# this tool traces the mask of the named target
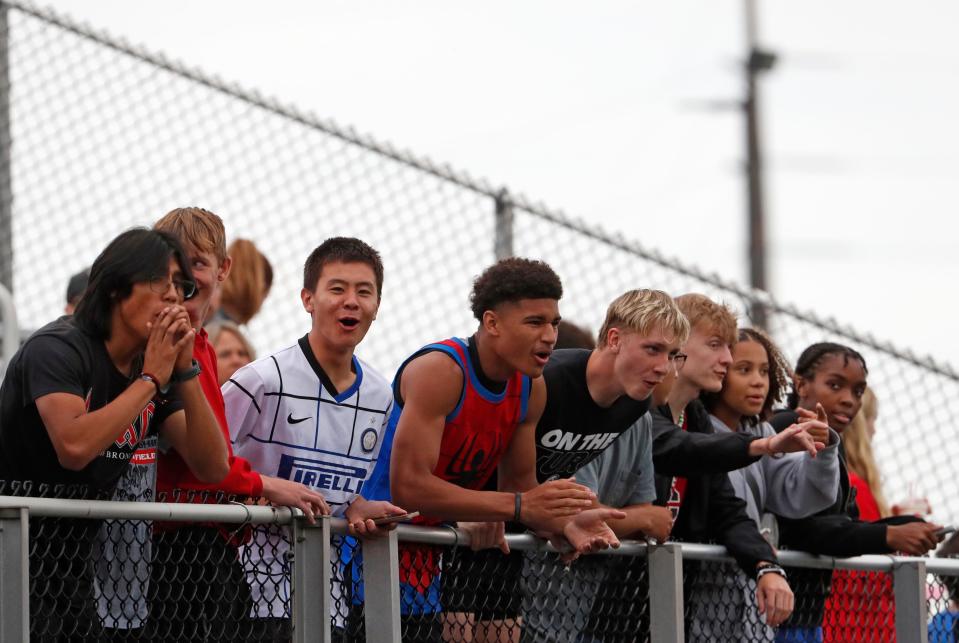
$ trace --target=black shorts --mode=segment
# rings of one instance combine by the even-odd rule
[[[473,614],[479,621],[514,619],[519,617],[522,609],[522,584],[521,579],[524,561],[523,551],[513,551],[506,556],[499,549],[489,549],[474,551],[464,547],[454,547],[444,552],[443,573],[441,583],[441,600],[444,613],[460,612]]]

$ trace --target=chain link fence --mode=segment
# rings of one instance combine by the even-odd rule
[[[22,329],[35,329],[60,314],[68,277],[90,263],[107,241],[129,225],[149,225],[174,206],[199,204],[223,215],[230,236],[252,238],[274,265],[273,293],[248,329],[260,351],[281,349],[306,332],[308,321],[298,299],[302,262],[315,245],[330,235],[359,235],[381,251],[387,268],[383,304],[374,327],[360,351],[387,375],[413,350],[440,337],[469,334],[473,326],[467,300],[472,278],[499,255],[515,254],[544,259],[555,267],[564,281],[563,316],[597,330],[608,302],[622,291],[639,286],[660,288],[675,294],[696,290],[725,301],[742,313],[743,326],[757,306],[769,313],[769,330],[791,360],[808,344],[829,339],[848,344],[865,354],[881,409],[875,447],[889,498],[895,502],[910,493],[929,497],[937,521],[959,521],[959,494],[955,493],[952,463],[959,459],[959,442],[951,438],[952,421],[959,413],[959,378],[950,367],[899,349],[859,332],[694,269],[695,247],[680,259],[667,258],[625,238],[585,224],[530,200],[181,64],[26,2],[0,2],[0,161],[0,282],[11,287]]]
[[[742,573],[718,546],[687,544],[651,548],[629,541],[619,551],[584,557],[567,566],[540,541],[523,534],[509,534],[510,555],[491,550],[472,552],[464,543],[465,535],[450,529],[402,527],[389,538],[363,544],[345,535],[345,522],[324,520],[320,528],[303,526],[286,514],[221,498],[204,498],[173,505],[135,502],[98,502],[103,496],[77,487],[46,487],[0,481],[0,632],[5,640],[20,640],[8,630],[19,591],[16,547],[24,517],[10,514],[10,507],[29,508],[25,561],[31,641],[272,641],[327,640],[317,620],[336,642],[497,640],[522,642],[608,641],[674,641],[681,631],[687,641],[760,643],[769,641],[818,640],[842,643],[919,640],[920,630],[927,630],[930,641],[956,641],[959,566],[953,561],[872,556],[838,562],[787,551],[789,582],[797,599],[793,618],[778,629],[768,627],[756,608],[756,582]],[[309,558],[319,539],[328,544],[320,558]],[[282,566],[263,565],[282,550]],[[395,553],[376,560],[374,548]],[[390,624],[393,613],[399,617],[394,631]],[[369,561],[358,553],[368,546]]]

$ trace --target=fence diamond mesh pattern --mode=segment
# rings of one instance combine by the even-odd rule
[[[928,574],[927,579],[927,587],[928,639],[929,643],[950,643],[959,640],[959,575],[946,575]]]
[[[198,203],[223,214],[230,236],[252,238],[275,264],[275,285],[262,313],[251,322],[250,331],[260,351],[278,349],[306,331],[305,317],[297,297],[303,259],[320,240],[336,234],[361,236],[381,251],[387,268],[383,304],[375,327],[361,349],[365,357],[389,374],[415,348],[438,337],[468,333],[472,325],[466,300],[471,279],[495,258],[495,189],[245,91],[25,5],[8,4],[8,59],[12,197],[12,267],[15,298],[22,327],[37,328],[59,312],[68,275],[88,265],[107,241],[129,225],[149,225],[173,206]],[[865,355],[882,410],[876,448],[891,499],[902,498],[910,488],[929,497],[937,519],[959,519],[959,495],[944,493],[948,464],[959,457],[959,442],[941,439],[959,409],[959,383],[951,370],[878,345],[874,340],[807,314],[773,304],[770,330],[791,360],[809,343],[830,339],[852,345]],[[676,293],[699,291],[728,302],[747,318],[753,294],[555,213],[518,197],[514,199],[513,253],[547,259],[564,278],[567,293],[562,306],[565,317],[597,329],[607,302],[629,287],[650,286]]]
[[[10,271],[21,326],[29,330],[47,322],[60,311],[68,275],[89,264],[106,242],[129,225],[149,225],[173,206],[199,204],[223,214],[230,236],[253,238],[275,266],[272,296],[248,329],[261,352],[280,348],[306,332],[306,317],[297,298],[302,261],[318,242],[330,235],[360,235],[382,252],[386,266],[384,297],[378,320],[360,352],[388,375],[415,348],[437,338],[471,331],[467,297],[471,279],[494,258],[494,247],[506,247],[496,236],[495,199],[499,189],[200,73],[25,3],[0,3],[6,13],[8,101],[0,106],[0,127],[9,126],[11,194],[0,195],[0,225],[0,266]],[[846,327],[762,298],[771,313],[769,330],[792,361],[811,342],[835,339],[863,352],[881,405],[876,449],[889,498],[901,499],[910,488],[929,499],[939,522],[959,521],[959,495],[950,492],[959,442],[948,438],[959,409],[959,381],[951,369],[897,350]],[[754,293],[694,269],[516,196],[511,198],[513,253],[547,259],[563,277],[568,291],[561,306],[566,317],[596,329],[609,300],[627,288],[649,285],[675,293],[698,291],[725,300],[742,313],[745,325]]]

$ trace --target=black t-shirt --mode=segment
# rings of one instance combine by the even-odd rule
[[[537,477],[540,482],[570,477],[579,469],[597,456],[649,410],[649,400],[637,401],[623,395],[608,408],[601,408],[591,397],[587,387],[586,368],[591,351],[587,349],[560,349],[553,352],[544,371],[547,395],[545,408],[536,428]]]
[[[0,480],[85,485],[100,489],[112,489],[127,467],[138,442],[174,412],[182,408],[182,403],[176,398],[152,400],[110,446],[79,471],[71,471],[61,466],[35,403],[36,398],[53,393],[69,393],[85,399],[87,411],[94,411],[108,404],[126,390],[133,378],[124,375],[115,368],[103,342],[81,331],[70,317],[63,317],[40,329],[30,337],[10,361],[0,392]],[[138,376],[141,369],[134,367],[134,377]]]

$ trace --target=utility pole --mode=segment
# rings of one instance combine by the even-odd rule
[[[745,63],[746,97],[742,105],[746,122],[746,138],[747,156],[746,167],[748,215],[748,253],[750,284],[754,289],[767,290],[764,209],[762,178],[762,161],[759,128],[757,79],[761,73],[772,69],[776,60],[775,54],[760,48],[758,44],[755,0],[745,0],[745,15],[748,58]],[[760,328],[767,328],[767,311],[764,303],[753,301],[749,312],[753,325]]]

